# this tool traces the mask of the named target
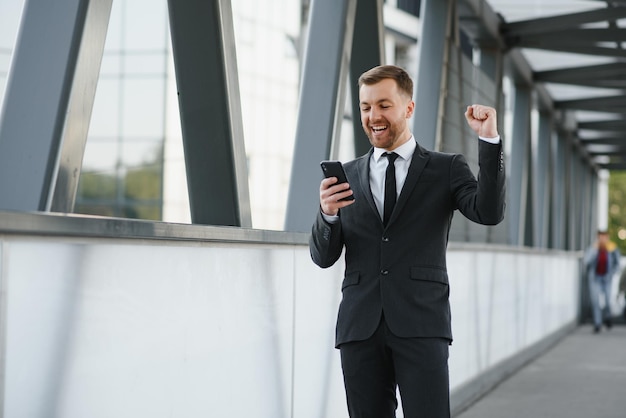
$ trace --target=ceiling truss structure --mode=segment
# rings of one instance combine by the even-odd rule
[[[576,114],[577,129],[576,136],[599,167],[614,170],[626,169],[626,89],[626,29],[619,26],[618,21],[626,18],[626,1],[608,1],[603,8],[582,12],[515,22],[503,23],[500,29],[508,48],[528,48],[606,57],[606,64],[564,68],[533,72],[533,77],[535,82],[611,89],[609,94],[568,100],[555,101],[554,106],[556,110],[571,111]],[[581,112],[598,112],[598,119],[580,116]]]
[[[573,115],[576,122],[573,135],[599,168],[614,170],[626,170],[626,24],[626,0],[600,1],[589,11],[510,22],[506,22],[501,16],[490,16],[479,0],[466,0],[460,16],[463,28],[478,46],[485,48],[503,48],[510,54],[521,54],[521,50],[528,49],[570,53],[606,58],[606,62],[601,64],[549,69],[539,71],[531,68],[529,78],[539,87],[552,84],[584,87],[580,90],[583,96],[568,100],[552,100],[550,108]],[[585,96],[585,87],[606,89],[605,93]],[[546,97],[547,88],[539,91]],[[484,26],[476,24],[479,19]]]

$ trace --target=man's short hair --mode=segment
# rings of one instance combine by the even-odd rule
[[[409,98],[413,98],[413,82],[408,73],[400,67],[393,65],[382,65],[373,68],[365,72],[359,77],[358,84],[359,88],[363,85],[373,85],[385,79],[391,79],[395,80],[397,85],[401,92],[407,94]]]

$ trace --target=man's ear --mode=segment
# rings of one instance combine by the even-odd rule
[[[415,104],[413,100],[410,100],[407,106],[406,115],[406,119],[409,119],[413,114],[415,106]]]

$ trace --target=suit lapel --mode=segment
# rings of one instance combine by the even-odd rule
[[[418,182],[420,176],[430,157],[429,152],[423,148],[418,143],[414,152],[409,168],[406,179],[392,214],[389,220],[389,224],[393,223],[398,214],[406,204],[410,195]]]
[[[376,207],[371,190],[369,177],[370,173],[370,159],[373,152],[373,147],[366,155],[362,157],[358,160],[358,164],[359,182],[361,187],[364,192],[365,197],[370,207],[374,212],[380,220],[380,216]]]
[[[429,152],[423,148],[418,143],[413,155],[407,176],[403,187],[389,222],[391,224],[408,200],[408,198],[418,182],[420,176],[430,157]],[[370,172],[369,163],[373,149],[368,153],[357,160],[357,168],[360,186],[367,201],[371,209],[382,224],[382,220],[374,201],[370,186],[369,176]]]

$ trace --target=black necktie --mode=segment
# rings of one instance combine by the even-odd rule
[[[386,226],[393,211],[396,201],[396,179],[394,162],[399,155],[394,152],[388,152],[384,154],[388,159],[388,165],[386,170],[385,181],[384,211],[383,220],[383,224]]]

